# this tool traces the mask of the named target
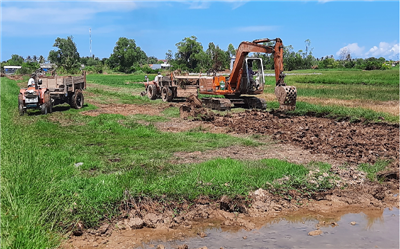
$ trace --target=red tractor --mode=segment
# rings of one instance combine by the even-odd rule
[[[49,89],[41,87],[42,83],[42,80],[37,78],[36,74],[31,77],[28,83],[28,88],[24,88],[20,89],[20,93],[18,97],[18,106],[19,112],[21,116],[25,113],[27,109],[40,109],[42,114],[52,113],[52,106],[50,94]]]

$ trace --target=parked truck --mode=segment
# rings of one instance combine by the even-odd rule
[[[37,74],[33,75],[34,84],[29,85],[28,88],[21,88],[18,99],[18,107],[20,115],[24,115],[27,109],[40,109],[42,114],[51,113],[53,106],[65,103],[67,103],[72,107],[76,109],[82,108],[84,104],[83,90],[86,89],[86,72],[83,72],[81,76],[40,76]]]

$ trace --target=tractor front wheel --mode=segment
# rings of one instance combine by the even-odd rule
[[[44,94],[44,104],[47,108],[47,113],[52,113],[52,107],[51,98],[49,92],[48,92]]]
[[[20,116],[22,116],[26,113],[25,112],[23,101],[23,96],[21,95],[19,95],[18,100],[18,108]]]
[[[42,114],[46,115],[48,112],[48,107],[46,103],[45,103],[40,106],[41,114]]]

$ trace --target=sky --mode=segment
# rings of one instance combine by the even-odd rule
[[[338,59],[343,50],[350,52],[352,58],[384,57],[388,59],[399,60],[399,1],[342,1],[328,0],[312,1],[308,0],[300,1],[181,1],[133,1],[121,0],[114,2],[101,0],[79,1],[35,1],[1,0],[1,62],[10,59],[13,53],[24,57],[36,55],[47,57],[50,50],[56,49],[53,45],[57,37],[64,38],[72,36],[81,57],[90,55],[90,45],[89,30],[91,28],[92,54],[100,58],[108,58],[112,53],[118,38],[123,37],[135,40],[136,44],[149,56],[165,59],[167,50],[177,51],[176,44],[186,37],[195,36],[206,51],[210,41],[226,51],[230,42],[236,49],[241,41],[250,41],[262,38],[281,38],[285,46],[292,45],[294,51],[305,50],[305,40],[310,39],[313,56],[320,58],[332,55]]]

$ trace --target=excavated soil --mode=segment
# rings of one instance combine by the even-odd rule
[[[258,160],[272,158],[288,161],[288,162],[298,164],[308,164],[312,162],[320,162],[318,161],[326,162],[334,166],[343,165],[346,161],[340,158],[334,159],[323,153],[317,154],[313,154],[306,150],[300,148],[300,147],[288,144],[278,144],[274,143],[271,144],[255,147],[237,146],[239,145],[232,146],[225,148],[214,149],[210,151],[203,152],[199,151],[191,152],[175,152],[174,157],[170,162],[174,164],[179,164],[198,163],[217,158],[230,158],[240,160]]]
[[[379,159],[399,160],[399,124],[394,125],[382,123],[351,123],[344,121],[340,122],[332,119],[309,116],[289,116],[283,113],[277,112],[247,111],[240,113],[235,113],[222,116],[218,115],[214,115],[212,122],[215,126],[228,128],[230,132],[240,134],[262,134],[271,135],[273,139],[280,141],[284,144],[290,144],[298,146],[315,154],[323,153],[329,155],[333,158],[343,158],[350,163],[374,163]]]

